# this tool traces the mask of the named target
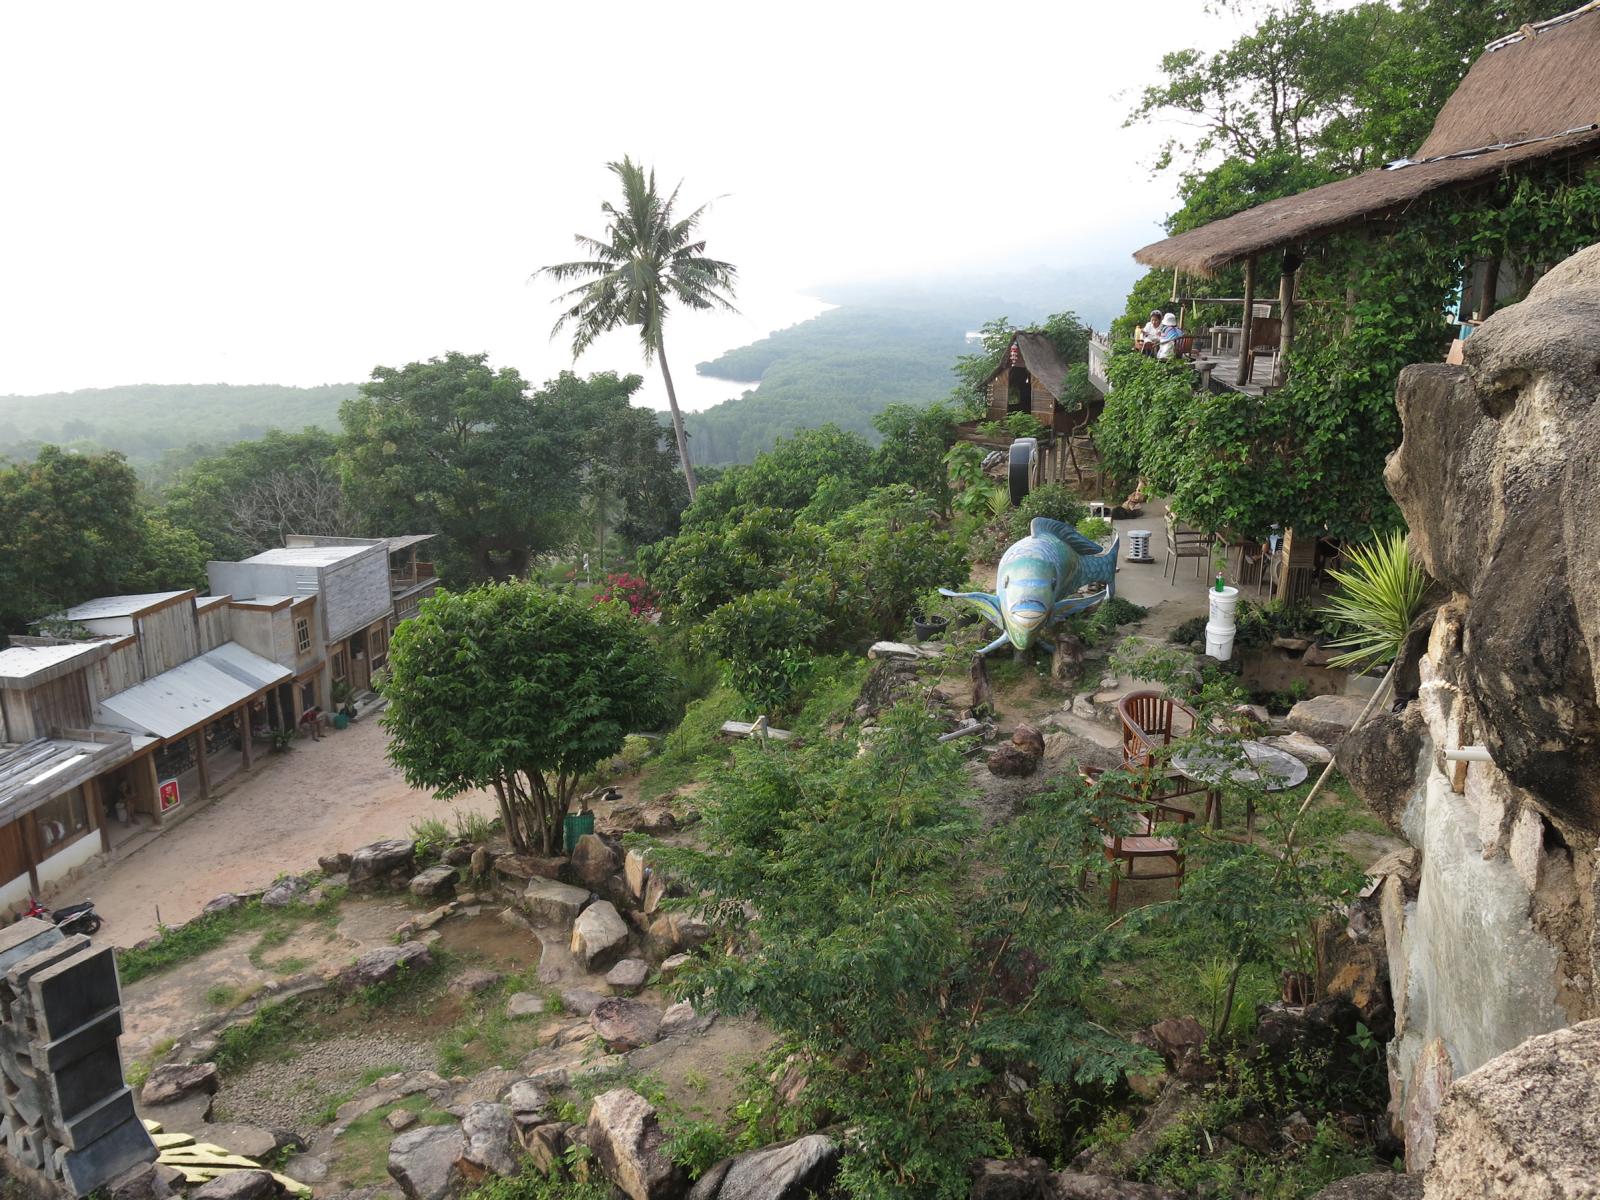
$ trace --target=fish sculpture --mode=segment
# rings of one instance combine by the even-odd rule
[[[940,591],[943,596],[969,601],[1002,633],[979,652],[982,656],[1009,644],[1022,651],[1036,643],[1053,650],[1053,645],[1041,635],[1062,617],[1092,609],[1114,596],[1114,574],[1119,538],[1106,548],[1061,521],[1042,517],[1032,519],[1029,534],[1008,547],[997,566],[996,593]],[[1087,595],[1077,595],[1088,585],[1103,583],[1103,590]]]

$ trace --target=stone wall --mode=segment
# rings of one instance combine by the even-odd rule
[[[1388,485],[1405,512],[1414,548],[1446,598],[1397,668],[1398,692],[1412,703],[1356,733],[1339,753],[1354,786],[1416,850],[1411,864],[1382,881],[1382,907],[1397,1031],[1389,1051],[1393,1119],[1406,1141],[1409,1169],[1422,1170],[1434,1156],[1436,1116],[1449,1083],[1531,1038],[1600,1015],[1596,994],[1596,842],[1600,815],[1600,441],[1600,247],[1591,247],[1550,272],[1525,301],[1494,316],[1466,344],[1465,367],[1413,366],[1402,375],[1397,398],[1406,436],[1388,466]],[[1492,761],[1463,764],[1444,759],[1445,749],[1486,746]]]

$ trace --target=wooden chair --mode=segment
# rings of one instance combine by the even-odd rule
[[[1166,557],[1163,563],[1163,574],[1166,578],[1168,563],[1172,565],[1171,584],[1175,585],[1177,565],[1173,560],[1189,557],[1197,560],[1196,578],[1202,577],[1203,571],[1201,560],[1209,561],[1215,536],[1181,525],[1169,510],[1165,517],[1166,539]]]
[[[1162,822],[1186,823],[1194,817],[1191,812],[1137,796],[1119,795],[1134,810],[1131,828],[1102,829],[1101,837],[1103,854],[1113,868],[1109,892],[1109,908],[1116,911],[1125,862],[1128,883],[1172,879],[1180,891],[1184,874],[1184,855],[1179,839],[1159,834],[1156,827]],[[1080,766],[1080,773],[1090,787],[1098,791],[1101,787],[1101,769]],[[1138,872],[1138,863],[1167,859],[1171,866],[1164,870]]]
[[[1177,737],[1188,736],[1198,725],[1200,718],[1193,708],[1181,701],[1154,691],[1131,692],[1118,701],[1116,709],[1122,728],[1124,766],[1145,772],[1148,777],[1147,794],[1163,804],[1186,796],[1200,795],[1205,797],[1203,811],[1208,820],[1215,820],[1214,808],[1218,799],[1213,790],[1176,772],[1163,761],[1161,752]]]

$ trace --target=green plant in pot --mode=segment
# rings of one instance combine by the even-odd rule
[[[333,684],[330,692],[332,703],[336,711],[352,719],[356,714],[353,704],[353,689],[347,681],[339,681]]]

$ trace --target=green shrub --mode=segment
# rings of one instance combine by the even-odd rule
[[[1080,520],[1077,524],[1077,530],[1086,537],[1099,541],[1109,537],[1113,530],[1112,523],[1103,517],[1091,516]]]
[[[1062,484],[1047,484],[1033,490],[1011,511],[1009,525],[1013,541],[1028,535],[1032,520],[1037,517],[1045,517],[1060,521],[1070,527],[1074,527],[1087,516],[1087,506],[1078,496]]]
[[[1394,661],[1410,628],[1421,610],[1430,580],[1411,552],[1404,532],[1397,532],[1351,548],[1349,569],[1329,571],[1340,590],[1324,611],[1351,629],[1331,645],[1345,648],[1346,652],[1330,660],[1330,665],[1359,671]]]

